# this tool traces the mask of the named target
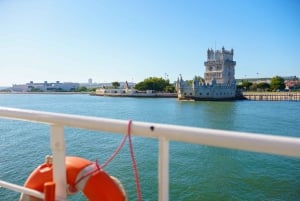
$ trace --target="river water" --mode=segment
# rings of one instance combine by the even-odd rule
[[[103,97],[75,94],[71,95],[43,94],[0,94],[0,106],[73,114],[85,115],[126,120],[141,121],[217,129],[300,137],[300,102],[279,101],[275,102],[262,101],[206,102],[181,102],[171,98],[121,98]],[[200,145],[174,142],[170,142],[170,200],[188,201],[211,200],[300,200],[300,158],[293,158],[210,147]],[[49,126],[40,124],[4,119],[0,119],[0,179],[22,185],[31,171],[44,161],[44,156],[51,153],[49,139]],[[79,129],[65,128],[66,147],[67,155],[73,155],[83,157],[93,161],[98,159],[100,163],[105,161],[113,152],[120,142],[123,136]],[[158,195],[157,166],[158,140],[152,139],[133,137],[134,148],[140,176],[143,200],[157,200]],[[129,200],[136,200],[136,193],[128,146],[124,147],[120,153],[105,169],[110,174],[119,178],[125,187]],[[0,200],[18,200],[19,194],[12,191],[0,188]],[[69,196],[70,201],[87,200],[79,193],[74,196]]]

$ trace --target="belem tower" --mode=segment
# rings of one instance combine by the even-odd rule
[[[211,49],[207,49],[207,61],[204,62],[205,67],[204,80],[199,81],[194,79],[193,82],[183,81],[181,74],[176,83],[177,94],[179,100],[228,100],[236,98],[236,90],[235,69],[236,61],[233,61],[233,56],[234,52],[232,48],[229,52],[224,47],[220,50],[215,51]]]

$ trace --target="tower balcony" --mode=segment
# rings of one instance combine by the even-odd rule
[[[211,61],[205,61],[204,64],[205,66],[214,65],[221,65],[224,63],[220,60],[215,60]]]
[[[228,60],[223,61],[225,60],[214,60],[212,61],[205,61],[204,64],[205,66],[216,65],[224,65],[222,64],[227,65],[234,65],[234,66],[236,65],[236,61]]]

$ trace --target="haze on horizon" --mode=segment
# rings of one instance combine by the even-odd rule
[[[218,49],[234,49],[234,59],[237,63],[235,78],[286,76],[295,76],[300,77],[300,67],[298,62],[300,42],[300,2],[296,0],[255,0],[241,1],[237,0],[219,1],[192,0],[188,1],[140,1],[136,0],[122,1],[61,1],[57,0],[49,1],[30,0],[26,1],[7,1],[0,1],[0,86],[10,86],[14,84],[22,84],[30,81],[39,82],[53,82],[57,81],[66,82],[87,82],[90,77],[97,83],[119,81],[139,82],[150,76],[167,78],[171,81],[176,81],[180,73],[184,79],[192,79],[196,74],[203,77],[207,48]]]

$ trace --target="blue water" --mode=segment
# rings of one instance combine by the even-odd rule
[[[292,136],[300,137],[300,102],[237,101],[233,102],[180,102],[175,99],[127,98],[115,98],[84,95],[15,94],[0,94],[0,106],[74,114],[138,121],[144,121],[209,128]],[[184,200],[189,201],[212,200],[300,200],[300,158],[293,158],[232,150],[175,142],[170,142],[170,200]],[[44,156],[51,153],[49,142],[49,126],[41,124],[4,119],[0,119],[0,179],[22,185],[30,172],[44,160]],[[122,139],[122,135],[110,135],[106,133],[70,128],[65,128],[66,146],[67,154],[79,156],[92,160],[98,159],[100,163],[106,160],[116,148]],[[157,161],[158,145],[157,140],[152,139],[133,137],[133,143],[140,176],[143,200],[157,200],[158,187],[157,176]],[[105,169],[109,173],[119,178],[124,185],[129,198],[128,200],[136,200],[136,193],[128,146],[126,146],[120,153]],[[1,188],[0,193],[0,200],[18,200],[20,194]],[[68,197],[72,201],[86,200],[82,194]]]

